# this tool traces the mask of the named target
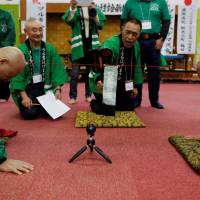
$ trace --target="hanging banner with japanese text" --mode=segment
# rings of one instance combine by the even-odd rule
[[[26,19],[32,18],[36,18],[37,20],[41,21],[41,22],[43,26],[44,30],[46,29],[46,2],[43,0],[27,0],[26,5],[27,12]],[[43,39],[45,42],[46,38],[46,32],[45,30],[43,33]]]
[[[94,1],[100,8],[104,14],[109,15],[121,15],[122,11],[123,8],[126,2],[126,0],[108,0],[110,1],[104,0],[94,0]],[[183,5],[183,0],[166,0],[169,5],[176,5],[180,4],[180,1]]]
[[[111,0],[107,1],[103,0],[96,0],[95,2],[104,13],[104,14],[109,15],[121,15],[123,7],[126,1],[127,0]]]
[[[196,60],[197,62],[200,61],[200,34],[197,34],[196,39]],[[199,33],[200,31],[200,9],[198,9],[197,18],[197,33]]]
[[[173,53],[173,48],[174,44],[173,43],[174,39],[174,35],[175,19],[175,12],[176,6],[174,5],[172,5],[167,2],[171,18],[171,21],[169,31],[164,43],[162,48],[161,53],[163,55],[168,55]]]
[[[193,5],[189,6],[179,6],[178,9],[178,21],[177,40],[177,53],[180,54],[193,54],[195,53],[196,35],[196,29],[197,11],[197,6]]]

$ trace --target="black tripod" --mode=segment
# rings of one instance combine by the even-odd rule
[[[86,151],[89,146],[91,153],[93,150],[93,149],[109,163],[111,164],[112,162],[110,158],[97,146],[95,146],[95,141],[93,137],[96,134],[94,134],[96,130],[96,128],[93,124],[89,124],[86,128],[87,134],[88,134],[87,145],[84,146],[80,149],[73,155],[69,161],[69,163],[70,163],[82,154],[82,153]]]

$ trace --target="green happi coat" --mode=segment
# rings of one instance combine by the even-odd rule
[[[48,43],[44,43],[46,44],[46,57],[45,78],[45,83],[44,87],[45,91],[52,90],[53,90],[58,86],[62,85],[68,81],[68,75],[65,69],[60,56],[59,56],[55,47]],[[18,92],[20,91],[24,91],[26,87],[31,81],[32,78],[29,65],[26,65],[24,70],[20,74],[15,77],[11,79],[10,88],[13,98],[16,104],[18,105],[17,101],[19,97]],[[24,43],[19,46],[19,48],[24,54],[25,58],[28,63],[29,60],[29,54],[28,49],[25,43]]]
[[[2,140],[0,140],[0,163],[6,160],[7,159],[7,155],[5,147],[5,142]]]
[[[2,162],[2,161],[7,159],[7,155],[5,147],[5,143],[1,138],[0,143],[0,162]]]
[[[121,19],[122,21],[126,21],[132,18],[135,19],[137,19],[142,22],[144,19],[145,21],[147,20],[151,21],[152,25],[151,29],[143,29],[142,28],[141,33],[147,33],[151,34],[160,33],[161,31],[162,21],[165,20],[169,20],[171,19],[166,0],[151,0],[147,1],[135,0],[127,0],[123,9],[122,16],[121,14]]]
[[[103,43],[101,47],[101,49],[107,48],[111,50],[112,52],[112,63],[113,65],[117,65],[119,64],[120,44],[120,35],[114,35]],[[136,84],[140,84],[143,83],[143,74],[141,64],[141,60],[140,47],[138,42],[135,42],[134,46],[133,46],[135,54],[136,65],[134,69],[134,78],[133,82]],[[89,77],[89,82],[90,88],[92,92],[99,93],[99,92],[97,89],[96,82],[97,78],[101,75],[100,73],[96,73],[91,69]]]
[[[83,39],[81,33],[81,25],[79,17],[80,17],[79,12],[80,14],[80,8],[77,8],[72,19],[68,20],[70,13],[70,9],[68,9],[64,15],[63,14],[62,18],[72,29],[72,41],[71,39],[72,59],[73,61],[81,58],[85,56],[84,54],[83,45]],[[98,26],[94,23],[92,27],[92,49],[96,49],[98,48],[100,44],[99,40],[98,29],[101,30],[103,27],[106,20],[106,18],[105,16],[97,6],[96,11],[97,9],[97,14],[99,18],[99,22]]]
[[[14,22],[10,13],[1,9],[0,10],[0,47],[11,46],[15,45],[16,34],[15,33],[15,26]]]

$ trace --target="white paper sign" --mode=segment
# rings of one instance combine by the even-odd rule
[[[170,13],[171,19],[171,21],[168,34],[166,38],[162,48],[161,50],[161,54],[164,55],[168,55],[173,54],[173,48],[174,44],[173,43],[174,39],[174,35],[175,19],[175,5],[172,5],[168,4],[168,8]]]
[[[37,97],[37,99],[41,105],[48,113],[53,119],[55,119],[61,116],[70,110],[70,108],[61,101],[58,99],[56,99],[54,94],[52,93],[54,92],[48,92],[47,94]]]
[[[193,5],[191,6],[179,6],[178,9],[178,24],[177,43],[177,53],[180,54],[195,54],[196,35],[196,29],[197,11],[197,6]]]
[[[105,103],[107,105],[115,106],[116,104],[116,95],[117,83],[118,71],[118,67],[114,66],[105,66],[104,68],[104,72],[103,89],[103,103]]]

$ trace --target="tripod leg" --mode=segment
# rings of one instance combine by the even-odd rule
[[[96,152],[104,158],[107,162],[111,164],[112,162],[110,158],[97,146],[94,147],[94,148]]]
[[[69,163],[70,163],[83,153],[85,150],[86,152],[87,146],[84,146],[74,154],[69,161]]]

